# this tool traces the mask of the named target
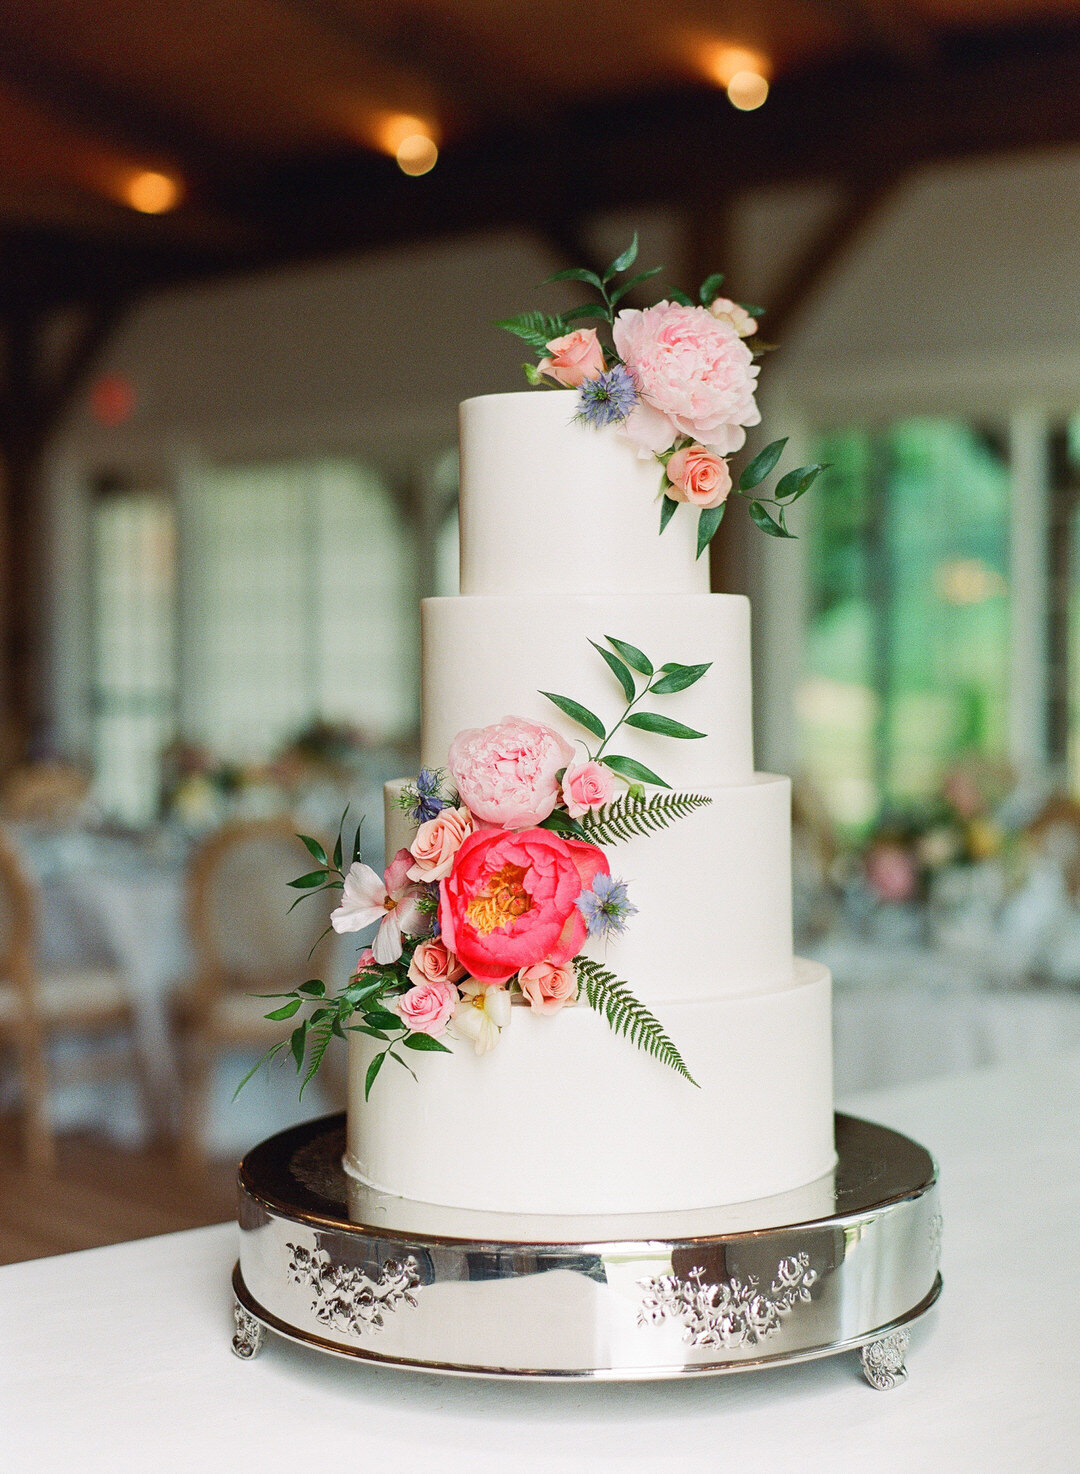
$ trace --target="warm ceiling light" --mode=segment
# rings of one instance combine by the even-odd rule
[[[438,158],[438,150],[433,140],[425,134],[415,133],[403,139],[396,152],[396,160],[403,173],[412,176],[419,176],[427,173],[433,168]]]
[[[763,105],[767,98],[769,90],[769,84],[765,77],[756,71],[742,70],[735,73],[728,83],[726,88],[728,99],[735,108],[745,111],[755,110]]]
[[[180,181],[173,177],[156,171],[145,170],[135,173],[126,181],[123,191],[125,202],[139,212],[150,214],[161,214],[169,211],[179,204],[183,191]]]
[[[702,66],[708,78],[727,90],[735,77],[741,73],[752,73],[759,78],[767,79],[771,71],[769,60],[761,53],[746,47],[713,43],[703,49],[701,55]]]

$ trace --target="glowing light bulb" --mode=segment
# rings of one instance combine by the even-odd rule
[[[406,136],[400,143],[395,154],[398,165],[406,175],[419,176],[426,174],[434,167],[438,159],[438,149],[433,140],[424,133],[416,133]]]
[[[734,73],[727,85],[726,90],[729,101],[735,108],[745,111],[755,110],[763,105],[769,93],[769,84],[766,78],[756,71],[744,70]]]
[[[722,43],[714,43],[703,48],[700,54],[700,63],[705,74],[718,85],[726,89],[738,74],[748,72],[765,79],[771,71],[769,60],[761,53],[747,47]]]
[[[178,179],[157,171],[143,170],[130,175],[123,188],[124,199],[130,207],[142,213],[153,214],[163,214],[175,208],[181,201],[184,188]]]

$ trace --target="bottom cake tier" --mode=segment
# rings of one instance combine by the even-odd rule
[[[612,1032],[603,1017],[583,1004],[548,1018],[520,1005],[493,1052],[477,1057],[469,1044],[452,1041],[453,1053],[415,1056],[416,1081],[403,1069],[383,1070],[365,1103],[362,1086],[375,1043],[359,1034],[350,1035],[346,1171],[372,1187],[405,1198],[451,1207],[509,1213],[574,1215],[666,1212],[724,1205],[781,1194],[826,1175],[834,1165],[830,974],[819,964],[796,960],[792,986],[766,993],[657,1005],[656,1014],[686,1061],[697,1087]]]

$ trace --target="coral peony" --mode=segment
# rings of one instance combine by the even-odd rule
[[[595,845],[564,839],[549,830],[534,828],[518,833],[484,829],[467,838],[458,853],[451,875],[440,884],[439,927],[443,940],[472,976],[486,983],[504,982],[520,969],[544,961],[562,964],[578,954],[586,935],[586,923],[575,904],[584,887],[590,886],[597,873],[610,873],[606,857]]]
[[[588,811],[601,807],[611,800],[614,785],[611,771],[597,762],[590,761],[572,765],[566,769],[562,782],[562,798],[571,817],[578,818]]]
[[[672,485],[665,491],[672,500],[688,503],[702,509],[716,507],[725,501],[731,489],[731,476],[726,460],[700,445],[695,444],[675,452],[667,463],[667,476]]]
[[[547,375],[566,387],[573,388],[580,386],[583,380],[593,378],[602,373],[605,366],[603,350],[594,328],[576,330],[564,336],[553,339],[545,345],[549,356],[541,360],[538,366],[538,372]]]
[[[618,314],[612,330],[617,351],[633,375],[644,402],[626,419],[622,431],[632,442],[655,453],[669,447],[679,435],[688,435],[724,456],[740,448],[745,440],[745,427],[759,423],[760,415],[754,399],[758,371],[750,351],[730,323],[714,317],[707,309],[664,301],[646,310],[626,309]],[[661,429],[657,415],[663,416],[670,431],[664,444],[657,445]]]
[[[396,961],[402,953],[402,932],[418,937],[431,927],[416,903],[423,892],[419,885],[409,883],[408,871],[413,859],[408,850],[402,849],[397,852],[381,881],[375,870],[365,864],[354,862],[345,876],[342,903],[331,914],[331,924],[337,933],[360,931],[378,920],[379,927],[372,949],[373,960],[381,966]]]
[[[574,750],[553,728],[519,717],[507,716],[501,722],[479,729],[467,729],[457,734],[449,749],[448,764],[462,801],[478,820],[510,829],[525,829],[538,824],[553,811],[561,791],[556,773],[570,765]]]
[[[414,952],[408,972],[409,980],[418,985],[430,982],[456,982],[465,975],[465,969],[440,937],[420,943]]]
[[[522,993],[533,1011],[542,1014],[553,1014],[577,1001],[578,988],[576,972],[570,963],[556,965],[549,962],[543,962],[521,970],[518,979]]]
[[[468,809],[462,806],[457,808],[444,808],[434,817],[420,824],[410,849],[414,861],[407,874],[413,881],[434,882],[443,879],[450,872],[454,856],[463,841],[476,827]]]
[[[460,1000],[458,991],[449,981],[427,982],[414,986],[396,1000],[396,1012],[410,1030],[436,1036],[444,1032]]]

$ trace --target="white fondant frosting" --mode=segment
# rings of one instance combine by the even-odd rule
[[[596,592],[613,593],[691,594],[708,592],[708,559],[696,560],[696,516],[675,516],[662,538],[658,538],[660,469],[655,459],[641,460],[613,426],[602,430],[575,422],[576,390],[538,390],[482,396],[465,401],[460,408],[460,590],[465,595]]]

